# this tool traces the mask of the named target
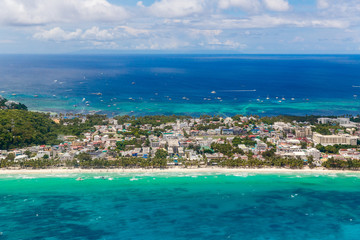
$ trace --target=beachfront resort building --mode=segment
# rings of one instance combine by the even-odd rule
[[[325,146],[330,145],[340,144],[347,145],[357,145],[357,143],[358,137],[349,135],[350,134],[332,135],[323,135],[318,133],[314,133],[313,136],[313,140],[315,144],[320,144]]]

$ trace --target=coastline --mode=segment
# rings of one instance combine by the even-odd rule
[[[161,173],[204,173],[213,174],[217,173],[219,174],[242,173],[268,174],[275,173],[273,174],[279,173],[292,174],[290,173],[325,174],[352,173],[356,173],[360,174],[360,171],[348,170],[339,170],[317,169],[296,169],[274,168],[264,168],[260,169],[250,168],[221,168],[214,167],[210,168],[179,168],[157,169],[146,169],[142,168],[126,169],[116,168],[118,169],[67,169],[63,168],[45,169],[0,169],[0,175],[11,174],[9,175],[28,174],[48,174],[71,173],[131,173],[135,174],[152,173],[156,174]]]

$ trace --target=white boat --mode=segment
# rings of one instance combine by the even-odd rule
[[[75,180],[78,181],[82,181],[85,180],[80,177],[79,177]]]
[[[210,93],[215,94],[216,94],[216,91],[213,91]]]
[[[112,181],[114,179],[112,178],[108,178],[108,180]]]

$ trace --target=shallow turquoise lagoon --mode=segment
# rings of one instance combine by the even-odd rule
[[[105,173],[101,174],[5,175],[0,175],[0,239],[184,239],[358,239],[360,235],[360,174],[259,174],[243,173],[226,175],[222,174],[195,174],[165,173],[143,174]],[[85,181],[76,181],[77,177],[82,177]],[[106,179],[98,179],[102,175]]]

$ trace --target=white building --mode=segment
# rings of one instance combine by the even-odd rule
[[[320,144],[325,146],[328,145],[342,144],[347,145],[357,145],[357,141],[358,137],[349,135],[350,134],[332,135],[323,135],[318,133],[314,133],[313,136],[313,140],[315,144]]]

